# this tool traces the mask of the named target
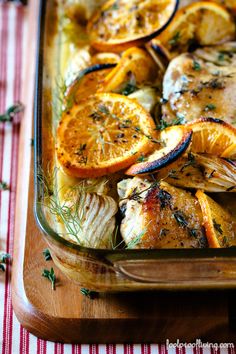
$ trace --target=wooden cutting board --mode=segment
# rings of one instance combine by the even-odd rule
[[[206,341],[231,341],[236,340],[235,325],[236,312],[234,304],[235,293],[223,292],[171,292],[162,292],[107,294],[100,294],[99,298],[91,300],[80,294],[80,286],[70,281],[50,262],[45,262],[42,252],[46,245],[35,222],[33,211],[34,188],[33,175],[33,150],[30,144],[32,133],[33,111],[33,99],[36,50],[36,40],[38,9],[38,0],[31,0],[29,6],[29,30],[27,74],[33,80],[26,80],[22,99],[26,106],[25,116],[22,122],[19,158],[19,166],[14,249],[12,282],[13,304],[16,315],[24,327],[37,336],[48,340],[75,343],[122,343],[129,342],[142,343],[155,342],[163,343],[167,338],[172,342],[178,338],[183,341],[194,341],[196,337]],[[50,282],[41,275],[44,268],[50,269],[51,265],[54,267],[57,279],[56,290],[51,290]],[[230,313],[230,327],[228,316],[228,308]]]

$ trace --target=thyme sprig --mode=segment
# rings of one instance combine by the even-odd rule
[[[1,271],[5,271],[5,265],[7,264],[7,260],[10,259],[11,259],[11,258],[10,254],[3,252],[1,253],[0,254],[0,269]]]
[[[17,103],[9,107],[4,114],[0,115],[0,122],[12,122],[12,121],[16,115],[24,110],[24,107],[22,103],[18,102]]]
[[[165,121],[162,117],[160,120],[160,123],[156,125],[156,129],[159,130],[163,130],[171,126],[180,125],[184,124],[185,122],[185,116],[180,113],[177,113],[177,117],[171,122],[170,123]]]
[[[92,300],[98,297],[99,293],[95,291],[90,290],[86,288],[81,288],[80,291],[80,293],[86,297],[87,297]]]
[[[10,189],[9,185],[5,182],[1,181],[3,182],[0,182],[0,191],[5,191]]]
[[[52,266],[50,270],[44,269],[42,273],[42,276],[46,278],[51,282],[52,290],[55,290],[56,277],[55,274],[53,267]]]
[[[213,221],[213,225],[216,231],[220,233],[222,236],[223,232],[221,225],[219,223],[218,224],[214,218]]]
[[[44,249],[43,251],[43,255],[45,259],[45,261],[48,261],[52,259],[51,254],[49,249]]]

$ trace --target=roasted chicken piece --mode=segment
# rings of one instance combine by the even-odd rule
[[[198,248],[207,247],[207,242],[202,224],[203,222],[201,209],[196,198],[190,194],[190,193],[172,186],[165,182],[153,182],[136,177],[134,178],[121,181],[118,185],[118,192],[120,196],[120,208],[124,215],[121,225],[121,234],[128,248],[141,248],[145,249],[170,248]]]
[[[197,50],[192,53],[185,53],[180,55],[171,61],[164,76],[163,85],[163,107],[162,105],[163,120],[170,123],[181,122],[183,123],[204,117],[220,118],[231,124],[236,124],[236,43],[228,43],[220,46],[208,47]]]

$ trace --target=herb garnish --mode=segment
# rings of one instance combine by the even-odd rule
[[[198,234],[198,230],[196,229],[189,229],[189,233],[191,237],[192,236],[196,238],[197,238]]]
[[[111,7],[110,6],[108,10],[118,10],[119,9],[119,5],[116,1]]]
[[[0,253],[0,270],[5,271],[5,265],[7,262],[7,260],[11,258],[10,254],[6,253]]]
[[[204,109],[204,111],[210,111],[216,109],[216,106],[215,105],[210,103],[211,104],[207,104]]]
[[[185,215],[179,210],[178,210],[174,212],[173,215],[178,224],[182,227],[185,228],[188,226],[188,223],[186,219],[185,220]]]
[[[81,288],[80,290],[81,294],[87,297],[92,300],[98,297],[98,292],[90,290],[85,288]]]
[[[9,185],[5,182],[1,181],[3,182],[0,182],[0,191],[10,190],[9,189]]]
[[[130,84],[132,83],[127,83],[125,87],[124,87],[120,93],[123,95],[127,96],[131,94],[137,90],[137,89],[136,85]]]
[[[220,224],[217,223],[215,219],[213,219],[213,225],[216,231],[218,231],[222,236],[223,232],[223,231]]]
[[[193,62],[193,69],[196,71],[200,71],[201,70],[201,66],[200,63],[195,60]]]
[[[0,115],[0,122],[12,122],[12,121],[16,114],[23,111],[24,107],[22,103],[19,102],[15,104],[8,108],[4,114]]]
[[[49,250],[50,249],[44,249],[43,252],[44,257],[46,261],[48,261],[52,259],[51,254]]]
[[[186,167],[195,165],[196,163],[195,157],[190,151],[188,154],[188,161],[183,165],[179,171],[179,172],[183,172]]]
[[[143,156],[145,155],[140,155],[137,160],[137,162],[143,162],[147,160],[147,157]]]
[[[176,117],[178,118],[174,119],[171,123],[166,122],[165,120],[161,118],[160,121],[160,122],[156,127],[157,130],[163,130],[167,128],[168,127],[177,125],[181,125],[185,123],[185,116],[182,114],[178,112],[177,111]]]
[[[160,201],[160,205],[161,209],[163,209],[168,206],[170,206],[170,205],[172,198],[171,194],[168,192],[162,189],[160,189],[158,193],[158,197]]]
[[[225,59],[225,54],[221,52],[220,52],[218,56],[218,60],[220,61],[224,61]]]
[[[168,42],[171,47],[173,47],[177,45],[180,38],[180,33],[179,31],[174,34],[174,35]]]
[[[43,270],[42,276],[46,278],[50,281],[52,286],[52,290],[55,290],[55,286],[56,278],[54,271],[55,270],[51,267],[50,271],[46,269]]]

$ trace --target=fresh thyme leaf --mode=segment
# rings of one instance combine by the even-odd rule
[[[2,191],[9,190],[9,187],[7,183],[2,181],[1,183],[0,181],[0,190]]]
[[[54,271],[55,270],[51,267],[50,271],[46,269],[43,270],[42,276],[46,278],[50,281],[52,286],[52,290],[55,290],[56,277]]]
[[[180,172],[183,172],[186,167],[195,165],[196,162],[195,157],[190,151],[188,154],[188,161],[181,167]]]
[[[157,130],[163,130],[168,127],[176,125],[181,125],[185,123],[185,116],[182,114],[178,112],[177,111],[176,118],[177,119],[175,119],[170,123],[167,122],[161,118],[160,122],[156,127]]]
[[[201,66],[200,63],[195,60],[193,62],[193,69],[196,71],[200,71],[201,70]]]
[[[207,104],[204,109],[204,111],[210,111],[216,109],[216,106],[215,105],[210,103],[211,104]]]
[[[92,300],[96,298],[97,298],[99,293],[95,291],[91,291],[91,290],[85,288],[81,288],[80,290],[81,294],[87,297]]]
[[[188,223],[186,219],[184,214],[179,210],[173,213],[174,217],[177,222],[181,227],[186,228],[188,225]]]
[[[11,258],[10,254],[3,252],[5,253],[1,253],[0,256],[0,263],[2,263],[6,264],[7,259],[10,259]]]
[[[77,152],[76,151],[76,155],[80,155],[79,156],[83,155],[83,153],[86,149],[86,146],[88,146],[84,143],[85,144],[80,144],[80,146]]]
[[[4,114],[0,115],[0,122],[11,122],[17,113],[22,112],[24,108],[23,104],[22,104],[19,102],[9,107]]]
[[[174,120],[172,125],[180,125],[185,123],[185,116],[181,113],[177,112],[176,116],[177,118],[178,119]]]
[[[94,112],[90,114],[90,117],[95,121],[100,121],[102,118],[101,114],[98,112],[94,111]]]
[[[123,95],[127,96],[131,94],[137,90],[137,89],[136,85],[130,84],[132,83],[127,83],[125,87],[124,87],[120,93]]]
[[[116,1],[111,7],[110,6],[108,10],[118,10],[119,9],[119,5]]]
[[[98,106],[98,108],[100,112],[105,114],[108,115],[110,114],[110,111],[109,110],[105,105],[101,104]]]
[[[170,178],[178,180],[179,178],[180,177],[176,176],[177,171],[176,170],[172,170],[168,173],[168,177],[170,177]]]
[[[160,201],[160,205],[161,209],[163,209],[168,206],[170,206],[172,198],[171,194],[166,191],[162,189],[160,189],[158,193],[158,196]]]
[[[145,162],[147,159],[148,158],[143,155],[142,155],[138,157],[137,162]]]
[[[161,118],[160,121],[160,122],[156,127],[157,130],[163,130],[168,127],[172,125],[173,124],[171,124],[167,122]]]
[[[220,52],[218,56],[218,60],[220,61],[224,61],[225,59],[225,54],[221,52]]]
[[[174,34],[174,35],[168,42],[171,47],[175,47],[177,45],[180,38],[180,33],[179,31]]]
[[[5,264],[7,263],[7,259],[10,259],[11,258],[10,254],[3,252],[5,253],[0,253],[0,269],[1,271],[5,271]]]
[[[48,261],[52,259],[51,254],[49,250],[50,249],[45,249],[44,251],[43,249],[43,254],[46,261]]]
[[[191,237],[192,236],[196,238],[197,238],[198,234],[198,230],[196,229],[189,229],[189,233]]]
[[[215,219],[213,219],[213,225],[216,231],[218,231],[222,236],[223,232],[223,231],[220,224],[217,223]]]

